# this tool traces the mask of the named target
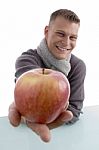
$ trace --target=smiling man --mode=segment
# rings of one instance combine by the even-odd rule
[[[56,20],[51,20],[48,27],[47,25],[45,28],[45,36],[49,50],[53,55],[55,58],[60,59],[66,59],[71,52],[75,47],[76,46],[76,42],[78,34],[78,30],[80,25],[80,23],[72,22],[69,20],[65,20],[65,18],[61,16],[54,18]]]
[[[79,58],[76,56],[72,54],[73,49],[75,48],[78,35],[78,31],[80,26],[80,20],[76,14],[72,11],[67,9],[61,9],[57,10],[51,14],[48,26],[45,27],[44,32],[45,37],[42,40],[38,46],[37,49],[29,49],[28,51],[21,53],[23,54],[17,58],[15,66],[16,68],[15,78],[15,82],[19,77],[20,75],[27,71],[31,69],[40,68],[47,68],[57,70],[62,72],[68,78],[70,85],[71,91],[69,101],[69,103],[65,109],[55,121],[49,124],[41,124],[28,122],[24,117],[24,119],[28,127],[29,127],[40,136],[42,140],[46,142],[50,141],[51,137],[50,133],[50,129],[55,128],[65,123],[66,124],[71,124],[76,122],[79,118],[80,114],[82,111],[83,104],[84,98],[84,83],[86,71],[86,67],[84,62]],[[12,125],[17,126],[20,124],[22,116],[19,113],[16,108],[15,103],[14,103],[10,105],[9,110],[9,119]]]

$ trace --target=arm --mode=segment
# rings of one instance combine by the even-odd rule
[[[22,74],[27,71],[35,68],[39,68],[44,67],[44,65],[41,59],[37,53],[36,50],[33,50],[31,49],[27,51],[22,53],[22,55],[18,57],[15,64],[15,68],[16,72],[15,73],[15,81],[16,81],[18,77]]]
[[[82,111],[81,111],[83,106],[84,96],[84,83],[86,72],[86,67],[83,61],[78,59],[77,65],[76,63],[75,66],[73,66],[72,70],[68,79],[69,79],[71,90],[71,92],[69,102],[68,110],[70,110],[73,114],[73,119],[67,123],[73,123],[77,121],[79,119],[80,113],[82,113]]]

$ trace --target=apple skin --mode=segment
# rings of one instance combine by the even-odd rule
[[[60,114],[65,108],[69,99],[70,93],[70,85],[68,80],[64,74],[58,71],[52,70],[53,69],[37,68],[39,69],[34,69],[26,72],[21,75],[18,79],[15,86],[14,93],[14,97],[17,110],[21,113],[20,114],[26,118],[26,120],[37,123],[50,123],[54,121]]]

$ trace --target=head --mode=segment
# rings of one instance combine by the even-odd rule
[[[65,9],[60,9],[56,11],[51,14],[49,22],[49,25],[45,27],[45,28],[44,32],[45,36],[49,51],[52,53],[55,58],[59,59],[63,59],[67,58],[70,53],[71,53],[74,48],[75,48],[78,35],[78,31],[80,24],[80,19],[78,17],[73,11]]]

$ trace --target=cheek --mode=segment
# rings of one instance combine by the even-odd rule
[[[48,35],[46,38],[47,44],[49,47],[53,47],[53,46],[55,42],[55,40],[53,36],[52,35]]]
[[[71,46],[73,50],[74,49],[76,45],[76,42],[71,42]]]

